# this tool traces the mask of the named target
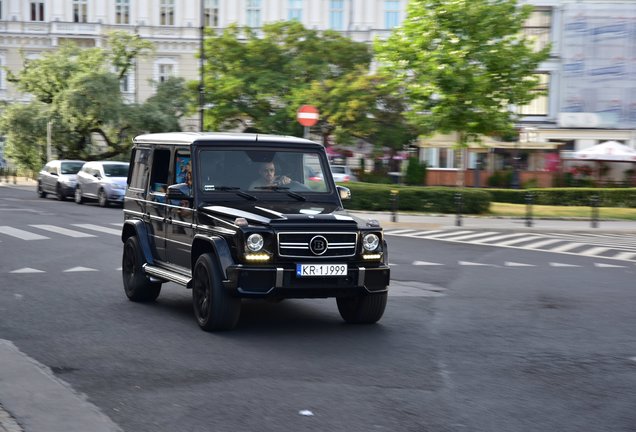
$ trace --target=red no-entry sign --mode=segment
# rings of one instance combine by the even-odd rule
[[[309,105],[302,105],[297,112],[297,119],[299,123],[303,126],[308,127],[314,126],[318,122],[319,118],[319,114],[318,110],[315,106]]]

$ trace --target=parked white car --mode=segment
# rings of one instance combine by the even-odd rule
[[[46,164],[39,173],[37,183],[37,192],[39,197],[44,198],[49,194],[55,194],[59,200],[63,201],[68,197],[72,197],[76,186],[76,175],[85,162],[78,160],[54,160]]]
[[[347,182],[351,181],[353,182],[357,181],[357,177],[353,174],[349,166],[343,165],[332,165],[330,166],[333,178],[335,182]]]
[[[105,207],[112,203],[123,204],[129,167],[129,163],[125,162],[103,161],[85,163],[77,175],[77,184],[75,190],[75,203],[82,204],[86,199],[97,200],[100,206]]]

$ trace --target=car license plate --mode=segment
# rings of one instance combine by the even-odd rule
[[[342,276],[347,274],[347,264],[296,264],[296,273],[297,277],[313,277],[336,276]]]

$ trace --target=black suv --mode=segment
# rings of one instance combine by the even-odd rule
[[[384,313],[390,276],[387,247],[378,221],[358,219],[347,214],[340,200],[350,198],[349,189],[334,184],[324,146],[304,139],[269,135],[209,133],[164,133],[138,136],[134,139],[124,207],[122,274],[125,293],[131,301],[154,301],[159,295],[162,282],[173,282],[192,289],[194,312],[199,325],[205,330],[232,329],[238,321],[242,298],[282,299],[335,297],[341,317],[348,323],[375,323]]]

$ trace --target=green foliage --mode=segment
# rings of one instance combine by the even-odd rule
[[[636,188],[538,188],[534,189],[523,190],[501,189],[487,189],[492,196],[492,201],[505,203],[522,204],[526,203],[526,193],[531,192],[533,195],[533,203],[539,205],[570,206],[589,206],[593,195],[599,196],[600,200],[599,206],[610,207],[636,208]]]
[[[368,74],[372,55],[369,46],[364,43],[356,42],[333,31],[320,32],[308,29],[297,21],[266,24],[260,36],[250,29],[231,26],[221,34],[208,31],[205,41],[205,102],[208,107],[205,112],[205,129],[221,130],[235,128],[246,130],[302,136],[303,130],[296,120],[297,109],[304,104],[316,105],[321,117],[319,126],[325,143],[332,134],[340,144],[350,143],[356,138],[368,139],[380,146],[389,145],[399,149],[417,136],[413,127],[407,125],[402,115],[405,108],[401,100],[392,96],[393,92],[384,77]],[[193,82],[188,85],[192,93],[196,92],[198,83]]]
[[[111,51],[98,48],[83,49],[71,44],[62,45],[58,50],[46,52],[37,60],[25,60],[24,68],[16,74],[9,73],[8,77],[18,90],[33,95],[34,101],[28,104],[10,104],[0,114],[0,132],[7,136],[7,155],[22,168],[38,170],[46,159],[47,122],[51,124],[52,147],[59,158],[78,158],[86,160],[107,159],[128,154],[131,143],[131,137],[139,133],[179,130],[178,120],[185,113],[187,96],[182,78],[169,80],[157,86],[157,94],[141,105],[124,103],[120,90],[120,79],[132,64],[136,56],[150,53],[152,43],[140,40],[136,35],[115,34],[109,40]],[[110,72],[112,65],[117,69],[117,73]]]
[[[402,26],[396,29],[386,41],[376,43],[378,58],[383,68],[401,88],[411,109],[408,113],[410,121],[427,132],[459,132],[459,145],[464,146],[471,141],[478,141],[480,136],[488,134],[504,134],[513,130],[513,114],[507,110],[509,105],[524,105],[538,95],[533,91],[537,84],[537,78],[533,76],[538,64],[549,57],[549,47],[539,52],[533,52],[532,43],[522,35],[522,27],[531,10],[530,6],[519,7],[516,0],[412,0],[408,2],[407,17]]]
[[[408,158],[406,172],[404,180],[407,185],[426,185],[426,180],[427,168],[426,163],[421,163],[418,158],[414,157]]]
[[[398,211],[414,211],[430,213],[456,213],[455,195],[459,190],[455,188],[433,187],[418,187],[391,185],[356,183],[346,184],[352,193],[352,200],[344,202],[345,208],[352,210],[387,211],[392,210],[391,191],[398,190]],[[478,189],[461,189],[463,199],[462,212],[468,214],[482,214],[488,211],[491,200],[489,192]]]
[[[512,183],[513,171],[509,169],[505,170],[500,170],[496,171],[491,175],[487,178],[487,183],[489,187],[510,187]]]

